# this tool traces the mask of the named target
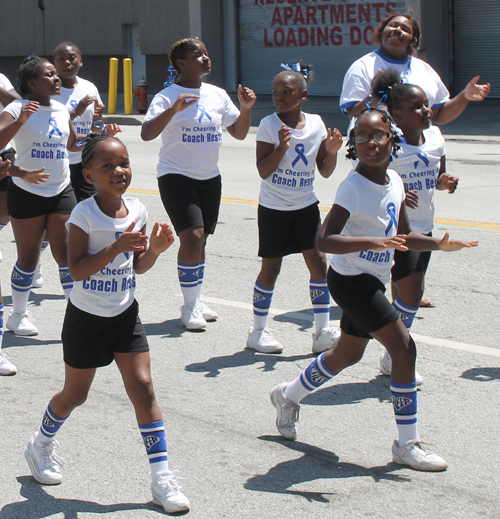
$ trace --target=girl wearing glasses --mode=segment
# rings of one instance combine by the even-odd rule
[[[388,349],[392,358],[391,394],[399,437],[392,445],[393,462],[423,471],[441,471],[446,469],[447,461],[430,451],[419,439],[417,425],[417,395],[415,377],[416,346],[398,314],[385,296],[385,285],[389,280],[395,250],[433,250],[454,251],[477,246],[478,242],[463,242],[449,239],[447,232],[441,240],[411,231],[406,211],[404,185],[399,175],[388,167],[392,155],[397,155],[399,138],[389,116],[385,112],[375,109],[367,109],[360,113],[349,136],[348,158],[359,158],[358,165],[339,186],[334,203],[320,231],[317,249],[331,254],[328,284],[331,295],[343,311],[340,340],[335,348],[322,354],[293,381],[279,385],[271,391],[271,399],[277,410],[276,426],[281,435],[293,441],[297,435],[295,424],[298,418],[299,401],[346,368],[359,362],[370,339],[375,338]]]
[[[329,328],[330,300],[326,279],[327,265],[325,255],[317,251],[315,243],[321,222],[318,206],[318,200],[313,189],[315,167],[324,178],[330,177],[336,167],[337,153],[343,143],[339,129],[327,130],[320,116],[302,112],[302,104],[306,97],[310,71],[295,61],[283,66],[291,69],[280,72],[272,82],[274,104],[278,111],[264,118],[260,123],[256,138],[257,168],[262,179],[258,206],[259,244],[259,255],[262,259],[262,266],[254,287],[254,322],[247,339],[247,347],[262,353],[280,353],[283,347],[272,335],[266,326],[274,288],[284,256],[295,253],[302,253],[310,274],[310,294],[314,312],[315,323],[312,350],[316,354],[331,349],[338,342],[339,330]]]

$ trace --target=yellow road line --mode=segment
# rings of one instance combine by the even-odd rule
[[[438,224],[462,227],[485,229],[500,230],[500,224],[489,222],[480,222],[463,220],[442,218],[435,218],[433,223]],[[242,198],[228,197],[222,196],[221,201],[227,203],[231,203],[249,205],[258,205],[258,200]],[[135,188],[130,188],[127,192],[140,194],[159,195],[159,191],[155,190]],[[329,206],[319,206],[320,211],[327,212],[331,209]]]

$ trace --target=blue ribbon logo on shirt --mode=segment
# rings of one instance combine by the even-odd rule
[[[417,156],[423,161],[426,166],[427,167],[428,167],[430,162],[428,158],[426,153],[424,152],[417,154]]]
[[[198,119],[198,122],[201,123],[203,119],[204,115],[205,116],[211,121],[212,119],[211,117],[202,106],[198,104],[198,111],[202,113]]]
[[[390,217],[390,221],[385,231],[385,235],[388,236],[389,233],[393,226],[397,229],[398,224],[396,216],[396,208],[394,204],[395,203],[389,203],[387,206],[387,213]]]
[[[297,156],[292,163],[292,167],[295,167],[299,160],[302,160],[306,166],[308,164],[308,160],[306,158],[304,154],[305,148],[304,144],[300,143],[298,143],[295,147],[295,151],[297,152]]]
[[[70,104],[73,109],[76,109],[78,105],[78,104],[76,100],[72,100],[71,99]]]
[[[49,133],[49,138],[50,138],[56,133],[61,137],[62,137],[62,133],[59,129],[57,125],[56,120],[52,118],[49,119],[49,124],[52,129]]]

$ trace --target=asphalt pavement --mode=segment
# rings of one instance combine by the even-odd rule
[[[273,298],[270,326],[285,349],[281,355],[264,355],[244,349],[252,317],[252,290],[260,264],[257,254],[257,205],[259,178],[255,168],[255,127],[242,143],[225,134],[220,163],[223,180],[223,199],[217,231],[208,241],[204,292],[207,303],[219,313],[219,319],[202,332],[187,332],[179,321],[181,300],[176,267],[178,240],[138,282],[137,297],[150,344],[154,385],[166,425],[170,467],[181,470],[183,489],[193,505],[187,517],[207,519],[334,518],[498,518],[500,514],[499,390],[500,386],[500,323],[499,298],[500,216],[497,208],[500,194],[500,126],[491,115],[482,135],[472,136],[466,124],[447,134],[448,170],[461,178],[456,194],[436,193],[436,236],[448,230],[453,238],[480,241],[478,249],[432,254],[425,293],[437,306],[419,311],[412,330],[418,346],[418,369],[426,380],[419,394],[419,429],[422,439],[450,463],[446,473],[420,473],[391,463],[391,444],[396,434],[387,378],[378,373],[379,344],[370,344],[362,361],[302,401],[298,441],[284,441],[275,429],[275,411],[268,398],[271,387],[292,379],[311,362],[312,313],[308,291],[308,272],[300,256],[286,257]],[[163,510],[151,503],[149,467],[132,408],[115,365],[99,369],[87,402],[74,412],[57,434],[65,469],[62,485],[42,487],[32,479],[23,452],[29,437],[38,428],[49,399],[63,387],[64,373],[60,335],[65,306],[55,262],[46,251],[43,263],[44,286],[31,292],[29,306],[41,334],[25,339],[6,331],[3,345],[20,372],[12,377],[0,377],[1,436],[4,456],[0,465],[0,519],[136,519],[160,518]],[[158,195],[155,172],[160,141],[141,142],[138,127],[125,125],[121,136],[131,155],[133,174],[130,195],[138,197],[148,208],[150,223],[168,220]],[[0,266],[5,306],[11,305],[9,276],[16,257],[10,225],[0,233],[3,261]],[[317,178],[316,189],[324,217],[349,166],[342,156],[331,179]],[[341,311],[332,303],[331,320],[337,322]]]

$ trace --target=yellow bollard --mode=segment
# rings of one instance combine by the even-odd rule
[[[115,114],[116,112],[117,89],[118,71],[118,58],[110,58],[109,80],[108,101],[108,114]]]
[[[125,115],[132,115],[133,99],[133,91],[132,68],[132,61],[130,58],[126,58],[123,60],[124,80],[124,101]]]

